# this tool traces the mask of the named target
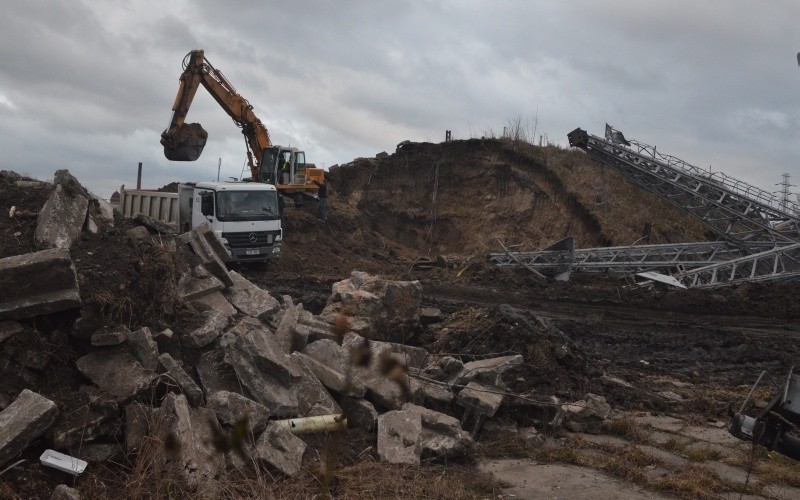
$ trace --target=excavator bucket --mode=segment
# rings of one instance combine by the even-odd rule
[[[164,147],[164,153],[166,158],[171,161],[196,161],[200,156],[206,143],[208,134],[199,123],[190,123],[178,126],[166,131],[162,134],[161,143]]]

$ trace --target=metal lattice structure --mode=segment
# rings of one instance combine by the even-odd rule
[[[744,255],[740,249],[725,242],[696,242],[698,243],[643,245],[565,250],[555,250],[549,249],[533,252],[513,252],[489,254],[488,261],[501,266],[515,266],[524,265],[548,275],[552,275],[568,271],[596,273],[633,273],[646,271],[675,272],[704,267],[740,257]]]
[[[787,246],[777,247],[770,250],[683,272],[674,276],[679,281],[687,287],[696,288],[713,288],[747,282],[792,280],[800,278],[800,242]]]
[[[584,150],[595,160],[613,168],[634,184],[659,196],[702,222],[712,231],[721,237],[735,244],[743,245],[749,242],[767,242],[776,245],[788,245],[800,240],[800,220],[796,215],[798,207],[790,201],[785,208],[781,207],[781,199],[773,194],[751,185],[720,173],[710,174],[675,157],[658,153],[654,147],[634,141],[623,141],[631,147],[622,146],[619,140],[603,139],[578,128],[568,134],[570,145]],[[609,127],[612,132],[623,136]]]

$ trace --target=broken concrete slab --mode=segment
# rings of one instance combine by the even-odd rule
[[[162,372],[167,374],[171,378],[186,397],[190,404],[194,407],[199,407],[204,403],[203,392],[197,384],[191,377],[171,355],[167,353],[162,353],[157,359]]]
[[[205,268],[224,283],[226,287],[234,286],[234,282],[227,269],[226,264],[233,259],[225,246],[209,224],[205,223],[178,237],[180,241],[189,246],[194,254],[197,255]]]
[[[239,381],[234,370],[224,359],[225,351],[219,347],[215,347],[201,354],[200,358],[194,368],[207,402],[216,391],[225,391],[239,393],[242,391],[242,386]]]
[[[192,303],[202,309],[209,309],[217,312],[228,318],[229,318],[237,314],[237,310],[227,300],[222,293],[218,291],[215,291],[193,300]]]
[[[295,331],[301,311],[303,310],[302,305],[297,306],[291,306],[284,308],[275,331],[275,336],[284,351],[288,353],[302,350],[306,347],[307,341],[307,336],[298,335]]]
[[[75,489],[68,486],[64,484],[59,484],[54,490],[50,497],[50,500],[81,500],[80,493]]]
[[[462,429],[459,420],[445,414],[409,403],[403,406],[403,410],[420,414],[422,425],[421,443],[422,449],[422,458],[457,458],[467,456],[474,450],[475,444],[470,434]]]
[[[0,283],[4,283],[0,290],[0,319],[21,319],[81,307],[81,302],[76,271],[68,250],[64,249],[49,249],[0,259]]]
[[[363,397],[366,393],[366,386],[364,382],[361,378],[354,375],[349,376],[336,370],[312,357],[302,353],[296,352],[291,355],[312,372],[326,388],[339,394],[356,397]]]
[[[77,368],[97,386],[104,391],[120,400],[128,400],[145,390],[152,387],[158,376],[154,371],[145,369],[129,352],[119,349],[95,351],[80,358],[76,361]]]
[[[418,379],[413,377],[409,377],[409,384],[411,395],[411,402],[424,407],[444,413],[451,413],[456,399],[456,394],[448,387]]]
[[[206,310],[201,313],[203,324],[181,338],[192,346],[198,348],[204,347],[219,337],[222,333],[224,329],[228,324],[229,316],[215,310]]]
[[[177,233],[177,228],[170,224],[153,218],[142,213],[137,213],[134,219],[137,222],[148,228],[153,230],[163,235],[173,235]]]
[[[185,273],[179,278],[177,287],[179,296],[186,301],[194,301],[204,296],[224,289],[225,285],[217,278],[206,271],[202,266],[199,265],[194,267],[190,273]]]
[[[303,375],[302,380],[295,385],[298,401],[299,414],[305,416],[314,416],[336,414],[342,413],[342,410],[325,387],[320,381],[311,369],[304,364],[301,353],[293,352],[290,356],[301,371]]]
[[[228,426],[232,426],[246,418],[248,425],[248,430],[251,436],[257,436],[265,430],[270,417],[270,412],[265,406],[242,395],[234,392],[224,391],[216,391],[208,400],[207,407],[214,411],[219,421]]]
[[[108,225],[112,227],[114,226],[114,211],[113,206],[109,202],[97,195],[93,193],[89,193],[91,200],[98,204],[99,210],[99,218],[103,223]]]
[[[271,423],[258,439],[255,449],[258,458],[262,464],[269,466],[290,477],[300,472],[302,463],[302,457],[307,445],[303,441],[284,427]]]
[[[47,431],[53,424],[58,416],[58,408],[54,402],[28,389],[24,389],[11,404],[0,413],[0,466],[5,464],[26,448],[29,444]]]
[[[155,420],[159,422],[162,436],[171,435],[177,443],[174,452],[166,457],[168,467],[192,492],[192,497],[211,498],[218,498],[220,485],[217,480],[225,465],[224,454],[213,447],[214,432],[211,426],[217,421],[214,412],[206,408],[191,408],[185,396],[169,393],[164,399],[160,408],[155,411]]]
[[[419,413],[410,411],[394,410],[383,414],[378,417],[377,451],[381,460],[390,463],[419,465],[422,452],[421,438],[422,434],[422,419]]]
[[[246,317],[222,336],[220,344],[224,351],[224,359],[234,370],[240,382],[254,399],[268,408],[271,414],[278,417],[292,417],[297,415],[298,401],[294,385],[302,379],[302,373],[289,356],[283,352],[270,331],[257,319]]]
[[[70,194],[63,185],[58,183],[45,204],[40,211],[34,235],[36,247],[40,249],[56,248],[69,249],[82,231],[86,217],[88,206],[88,198],[78,193]]]
[[[404,343],[407,333],[402,325],[418,323],[422,288],[420,281],[390,281],[358,271],[353,271],[349,279],[334,283],[328,302],[320,316],[329,321],[340,315],[347,317],[352,330],[358,334],[369,333],[372,338]]]
[[[157,343],[154,340],[150,329],[146,327],[142,327],[128,335],[127,343],[129,349],[134,356],[141,364],[145,369],[154,371],[158,369],[159,363],[159,352]]]
[[[261,319],[269,319],[269,317],[280,309],[280,302],[271,295],[267,291],[260,288],[245,278],[235,271],[230,271],[229,274],[233,281],[233,285],[224,290],[223,294],[233,306],[243,313],[249,316]]]
[[[477,381],[473,380],[463,389],[459,393],[456,400],[458,405],[465,409],[462,418],[462,426],[474,436],[478,434],[485,420],[494,416],[504,400],[504,396],[497,393],[497,389],[483,384]]]
[[[375,430],[377,424],[377,420],[379,415],[374,406],[369,401],[359,398],[345,397],[343,399],[342,406],[347,419],[348,427],[353,428],[359,428],[371,432]]]
[[[565,423],[567,428],[574,432],[583,432],[596,433],[600,432],[603,422],[611,417],[611,408],[604,397],[588,393],[583,400],[567,404],[561,406],[564,416]]]
[[[465,363],[463,369],[456,379],[455,385],[466,385],[471,381],[475,379],[492,386],[500,388],[506,388],[501,376],[510,369],[523,364],[523,355],[508,356],[492,358]]]
[[[96,331],[91,336],[91,345],[97,347],[106,347],[118,345],[124,343],[127,339],[131,332],[125,325],[118,325],[116,326]]]

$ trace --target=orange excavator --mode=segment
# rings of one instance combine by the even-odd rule
[[[250,181],[261,182],[275,185],[279,193],[294,199],[296,204],[301,204],[305,195],[313,196],[318,190],[318,186],[314,181],[320,182],[324,181],[324,171],[305,161],[305,153],[295,148],[273,145],[266,127],[254,113],[252,105],[236,91],[232,84],[205,58],[203,50],[193,50],[185,56],[178,92],[172,107],[173,113],[169,126],[160,136],[166,158],[171,161],[195,161],[199,158],[206,143],[208,134],[199,123],[185,123],[185,119],[198,88],[201,84],[242,130],[245,139],[248,166],[251,172]]]

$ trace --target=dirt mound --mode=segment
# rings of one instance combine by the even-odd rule
[[[555,394],[569,396],[587,386],[591,371],[581,348],[560,331],[529,312],[505,304],[493,309],[467,308],[453,314],[442,325],[433,344],[431,352],[441,355],[457,356],[464,362],[518,354],[523,356],[523,364],[507,373],[504,378],[514,392],[522,393]]]

